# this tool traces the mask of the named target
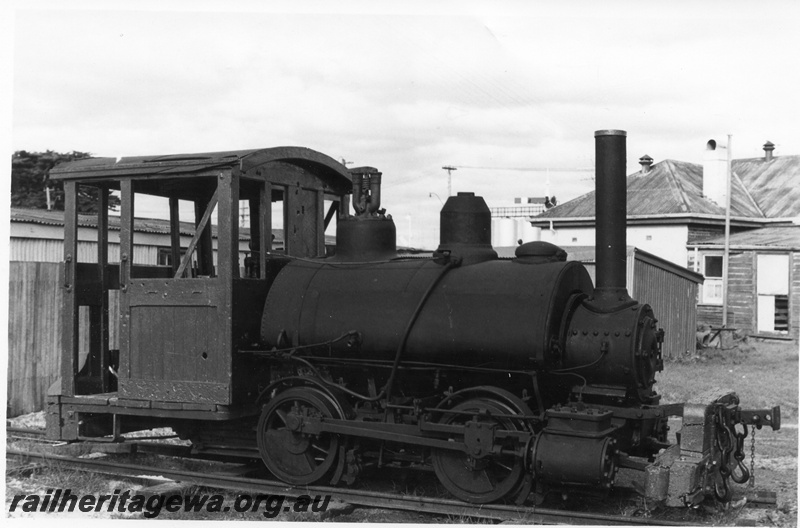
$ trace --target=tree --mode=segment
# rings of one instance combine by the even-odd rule
[[[59,163],[92,157],[89,153],[73,151],[65,154],[48,150],[44,153],[38,152],[15,151],[12,158],[11,206],[40,209],[47,209],[47,199],[46,186],[50,188],[50,197],[52,208],[58,210],[64,210],[64,191],[63,182],[49,180],[49,171]],[[78,190],[78,211],[82,213],[97,213],[100,193],[100,188],[83,185],[79,185]],[[111,195],[111,191],[107,190],[109,198],[109,206],[111,210],[116,210],[120,203],[119,197]]]

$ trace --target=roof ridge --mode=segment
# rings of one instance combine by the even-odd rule
[[[673,164],[676,162],[672,160],[665,160],[667,167],[667,173],[671,179],[673,184],[678,189],[679,193],[679,197],[683,205],[685,212],[691,212],[691,208],[686,195],[686,192],[681,183],[680,179],[675,176],[673,169]]]
[[[766,218],[766,214],[762,210],[752,196],[749,190],[742,180],[739,176],[738,173],[731,168],[731,173],[733,177],[735,177],[741,186],[745,194],[762,218]],[[731,194],[733,194],[733,190],[731,190]]]

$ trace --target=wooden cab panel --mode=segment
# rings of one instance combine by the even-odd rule
[[[138,279],[129,285],[129,344],[122,358],[119,387],[120,396],[125,398],[180,402],[229,403],[231,378],[230,349],[226,344],[226,337],[230,335],[224,304],[220,302],[220,279],[194,279],[162,280]]]

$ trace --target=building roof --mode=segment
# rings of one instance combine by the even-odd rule
[[[768,249],[800,251],[800,224],[791,226],[772,226],[738,233],[730,235],[730,247],[736,249]],[[687,246],[689,247],[721,249],[726,241],[724,237],[709,238]]]
[[[667,217],[671,216],[724,217],[725,209],[702,195],[702,165],[668,159],[653,165],[650,171],[644,174],[640,171],[629,175],[627,179],[627,216],[632,219],[639,217]],[[766,162],[764,158],[733,160],[732,167],[731,217],[741,219],[760,220],[800,216],[800,156],[780,156]],[[533,223],[555,220],[593,219],[595,214],[595,192],[590,192],[548,210],[535,218]]]
[[[767,218],[792,217],[800,216],[800,156],[774,156],[770,162],[765,162],[763,158],[759,158],[736,160],[732,163],[732,170],[737,174],[760,209]]]

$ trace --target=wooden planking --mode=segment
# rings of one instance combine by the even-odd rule
[[[63,268],[61,264],[36,262],[9,262],[9,300],[7,409],[10,416],[38,411],[44,408],[48,388],[59,378],[63,315],[61,309],[63,298]],[[83,365],[89,349],[89,310],[84,306],[79,312],[78,336],[79,350],[79,368]],[[118,291],[109,291],[109,347],[117,350],[119,333],[118,318]]]
[[[746,251],[744,252],[732,252],[729,257],[729,268],[728,277],[729,281],[728,292],[728,309],[735,313],[736,327],[739,331],[750,333],[756,331],[756,304],[755,253]]]
[[[47,389],[59,376],[60,363],[58,353],[61,349],[60,340],[61,314],[60,309],[63,297],[60,285],[61,267],[55,264],[11,262],[10,266],[9,301],[7,410],[10,416],[36,411],[43,408]]]

